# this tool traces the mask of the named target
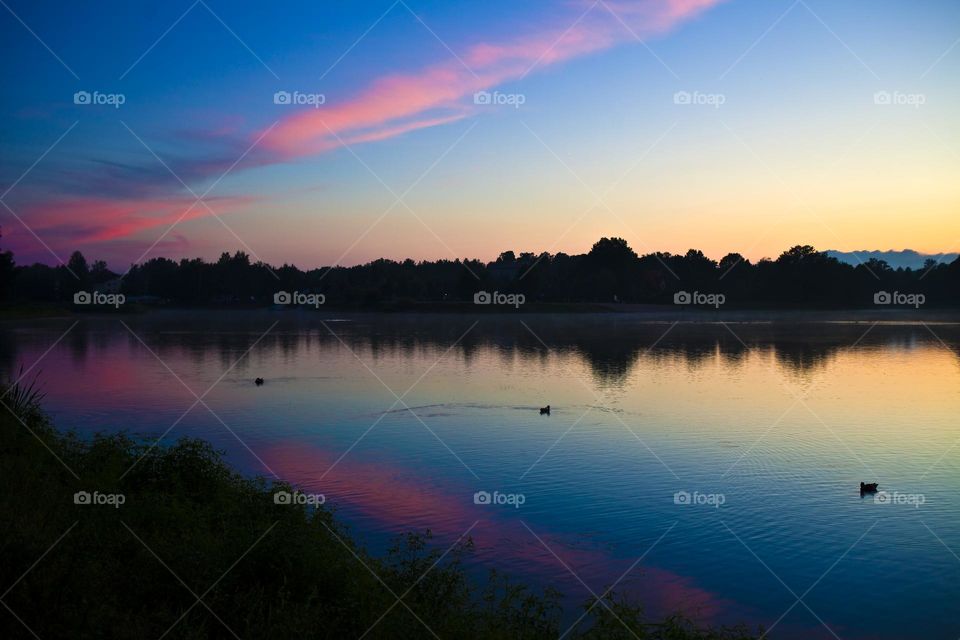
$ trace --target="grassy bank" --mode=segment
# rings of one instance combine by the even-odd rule
[[[275,504],[274,493],[293,490],[287,485],[242,477],[226,466],[219,453],[200,440],[182,440],[169,447],[150,448],[120,435],[99,436],[87,441],[57,431],[38,405],[38,396],[17,385],[1,399],[6,407],[0,406],[0,480],[4,484],[0,506],[5,524],[0,530],[0,589],[6,591],[0,616],[0,638],[158,638],[360,638],[556,638],[565,631],[557,593],[537,594],[494,573],[483,585],[471,582],[459,563],[471,550],[469,540],[445,555],[424,533],[403,536],[385,557],[372,557],[359,546],[329,508]],[[702,630],[680,617],[654,622],[645,619],[640,608],[611,597],[594,607],[568,637],[589,638],[735,639],[756,637],[739,629]],[[92,504],[76,504],[75,493],[89,492]]]

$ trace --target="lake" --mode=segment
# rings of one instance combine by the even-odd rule
[[[469,566],[478,576],[495,567],[539,588],[551,585],[563,590],[573,623],[576,605],[616,583],[615,592],[641,600],[653,616],[681,610],[702,622],[763,624],[774,638],[957,638],[960,634],[960,324],[841,322],[678,322],[631,314],[565,315],[353,314],[265,311],[165,312],[109,317],[82,317],[0,323],[0,364],[7,373],[36,364],[54,422],[84,434],[125,430],[146,438],[202,437],[227,452],[227,460],[242,473],[282,478],[324,498],[372,551],[383,550],[396,533],[429,529],[442,550],[468,534],[477,545]],[[859,481],[879,482],[883,494],[860,496]]]

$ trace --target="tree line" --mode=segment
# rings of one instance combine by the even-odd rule
[[[960,300],[960,258],[948,264],[929,260],[921,269],[893,268],[882,260],[872,259],[853,266],[806,245],[794,246],[775,259],[764,258],[754,263],[734,252],[716,262],[694,248],[681,255],[661,252],[638,255],[624,239],[600,238],[586,254],[577,255],[504,251],[493,263],[476,260],[396,261],[382,258],[358,266],[334,266],[303,270],[288,263],[278,267],[252,260],[245,252],[224,253],[213,263],[199,258],[175,260],[159,257],[132,266],[124,275],[113,272],[100,260],[90,263],[76,250],[65,265],[16,265],[11,252],[0,252],[0,296],[9,302],[70,303],[75,292],[113,290],[133,299],[184,305],[235,304],[270,305],[279,291],[323,294],[326,304],[372,308],[410,304],[471,302],[480,291],[523,294],[526,303],[672,304],[698,301],[681,293],[722,294],[723,304],[736,307],[870,307],[876,303],[896,305],[919,295],[924,306],[955,306]]]

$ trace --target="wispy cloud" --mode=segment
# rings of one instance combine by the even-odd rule
[[[567,19],[573,22],[523,34],[503,42],[473,44],[460,59],[453,58],[407,73],[393,74],[377,78],[348,101],[318,109],[307,109],[286,118],[265,138],[265,147],[288,159],[323,152],[339,146],[338,139],[380,140],[416,129],[465,117],[473,110],[465,100],[477,92],[491,89],[506,82],[519,80],[532,71],[606,49],[641,36],[664,33],[723,0],[614,0],[605,3],[591,2]]]
[[[478,42],[466,47],[463,55],[451,56],[418,69],[374,78],[347,100],[317,108],[309,107],[286,116],[267,133],[267,128],[253,132],[245,139],[235,134],[235,125],[225,113],[224,122],[232,122],[229,131],[190,132],[194,143],[214,142],[219,149],[208,157],[171,159],[168,164],[189,185],[220,176],[240,155],[230,153],[263,136],[261,143],[232,170],[236,172],[330,152],[345,143],[353,145],[384,140],[421,129],[445,124],[475,115],[472,95],[522,78],[543,68],[649,36],[662,35],[724,0],[576,0],[550,25],[494,42]],[[201,204],[183,214],[195,200],[151,157],[141,167],[103,161],[95,163],[90,175],[61,174],[55,199],[41,198],[25,208],[29,224],[50,243],[66,250],[80,244],[114,241],[154,228],[210,215]],[[218,215],[249,203],[252,198],[232,197],[218,200]],[[186,134],[180,131],[172,133],[176,140]]]

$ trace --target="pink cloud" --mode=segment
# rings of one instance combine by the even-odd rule
[[[67,236],[72,243],[81,244],[115,239],[130,236],[144,230],[169,225],[179,219],[186,221],[210,215],[210,211],[201,204],[194,205],[195,199],[190,197],[151,199],[108,199],[88,197],[43,202],[25,209],[23,219],[34,231],[42,236]],[[204,200],[219,215],[256,200],[251,196],[238,197],[211,197]]]
[[[467,48],[459,60],[450,55],[442,61],[411,72],[389,74],[376,78],[343,102],[298,111],[280,121],[272,130],[255,131],[236,153],[220,151],[215,157],[194,159],[177,164],[177,172],[189,182],[219,175],[229,168],[244,170],[328,152],[344,144],[366,143],[389,139],[406,133],[463,119],[476,111],[469,96],[524,77],[531,71],[606,49],[642,37],[665,33],[723,0],[607,0],[602,3],[578,0],[572,3],[575,11],[567,12],[550,27],[538,29],[498,42],[479,42]],[[184,215],[194,199],[180,195],[168,196],[169,177],[158,168],[114,167],[105,162],[98,175],[77,177],[71,187],[75,196],[42,201],[26,210],[27,223],[57,248],[72,248],[77,244],[116,241],[149,229],[170,225],[182,216],[183,222],[210,215],[207,209],[199,205]],[[239,123],[225,115],[222,130],[186,134],[200,141],[226,142]],[[234,168],[234,159],[247,145],[262,137],[257,146]],[[231,208],[249,202],[251,198],[223,198],[220,205]]]
[[[474,44],[462,57],[463,63],[453,58],[410,73],[391,74],[375,80],[347,101],[317,109],[308,109],[288,117],[267,134],[263,142],[265,147],[286,159],[315,154],[340,146],[338,138],[356,134],[358,140],[381,140],[414,129],[450,121],[465,116],[463,99],[476,92],[491,89],[505,82],[518,80],[534,69],[602,50],[633,39],[634,34],[642,36],[665,32],[723,0],[641,0],[630,2],[621,0],[603,4],[591,4],[582,19],[574,24],[526,34],[506,42]],[[424,118],[424,115],[439,110],[460,112],[459,116]],[[403,125],[403,120],[419,118],[419,125]]]

